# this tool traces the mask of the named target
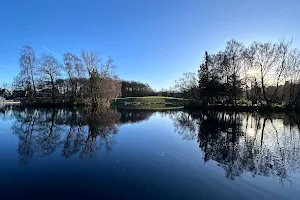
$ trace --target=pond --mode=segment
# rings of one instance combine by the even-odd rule
[[[264,114],[256,113],[242,113],[190,110],[162,110],[158,111],[148,110],[113,109],[85,109],[33,108],[18,106],[0,106],[0,199],[60,198],[89,199],[255,199],[298,199],[300,194],[300,116],[295,114],[273,113]]]

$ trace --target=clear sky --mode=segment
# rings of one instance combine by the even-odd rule
[[[293,37],[293,46],[300,48],[300,0],[160,0],[13,0],[0,0],[0,82],[11,82],[19,69],[19,60],[20,48],[25,45],[31,45],[38,55],[42,53],[51,53],[61,60],[61,55],[67,51],[78,54],[82,49],[98,51],[104,60],[107,56],[113,57],[118,68],[117,72],[122,80],[135,80],[148,83],[155,89],[166,88],[172,85],[177,78],[184,72],[192,71],[196,72],[203,58],[204,51],[206,50],[212,53],[222,50],[228,40],[235,39],[247,45],[253,41],[277,41],[283,37],[289,39]]]

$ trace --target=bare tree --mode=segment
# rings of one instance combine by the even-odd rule
[[[83,50],[82,49],[81,54],[82,58],[84,63],[84,65],[88,73],[89,79],[89,88],[92,104],[94,104],[97,102],[96,93],[96,81],[98,74],[99,65],[101,64],[101,61],[98,53],[91,51],[92,52],[87,52]]]
[[[114,76],[116,77],[102,79],[101,82],[102,83],[97,86],[97,97],[98,105],[100,102],[100,104],[105,106],[110,104],[110,99],[119,97],[120,95],[121,97],[121,82],[117,76]]]
[[[6,89],[11,90],[12,88],[12,84],[5,82],[1,84],[3,89]],[[1,85],[0,87],[1,89]]]
[[[115,73],[116,67],[112,58],[108,56],[108,59],[105,64],[100,65],[100,68],[98,72],[97,83],[96,87],[97,93],[97,100],[103,104],[103,103],[109,105],[109,100],[113,98],[115,98],[121,96],[121,82],[118,77]]]
[[[299,100],[300,96],[300,52],[296,49],[290,50],[285,61],[286,67],[285,78],[286,76],[286,81],[284,86],[288,86],[284,88],[284,92],[282,92],[283,100],[284,101],[286,105],[284,106],[290,107],[288,108],[294,107]]]
[[[253,43],[251,47],[255,49],[254,59],[256,71],[257,70],[260,81],[263,97],[267,105],[271,105],[278,90],[279,85],[281,84],[284,79],[284,73],[286,69],[286,60],[289,48],[291,43],[287,43],[283,41],[279,44],[265,43]],[[267,88],[268,86],[274,86],[268,92]]]
[[[20,76],[21,76],[23,81],[25,82],[26,88],[31,93],[33,100],[36,100],[36,90],[35,77],[37,69],[36,63],[36,59],[34,51],[31,46],[25,46],[21,49],[20,66],[21,67]]]
[[[39,62],[39,72],[46,82],[50,82],[51,86],[52,86],[51,91],[52,94],[51,94],[53,102],[57,101],[56,100],[56,96],[55,94],[57,89],[56,86],[55,82],[60,75],[61,75],[60,70],[61,70],[61,66],[59,63],[53,56],[49,55],[42,54],[40,59]]]
[[[279,53],[279,61],[278,65],[275,70],[275,80],[276,82],[272,84],[275,85],[275,89],[270,98],[271,103],[275,97],[277,93],[279,88],[279,84],[282,84],[282,81],[284,81],[286,77],[285,78],[286,73],[285,73],[288,67],[287,62],[288,64],[288,58],[290,46],[292,43],[292,41],[286,43],[284,40],[282,40],[279,45],[278,49]]]
[[[230,96],[232,95],[234,101],[234,105],[237,105],[237,99],[239,92],[239,83],[241,76],[242,69],[243,65],[242,66],[243,58],[244,46],[240,43],[234,40],[232,40],[228,42],[224,53],[225,53],[226,57],[226,63],[225,65],[227,73],[228,71],[228,76],[227,80],[229,79],[231,83],[229,84]]]
[[[258,88],[258,78],[257,76],[259,71],[255,61],[256,47],[255,45],[252,45],[244,49],[243,55],[244,75],[244,80],[246,92],[246,97],[252,101],[252,104],[257,103],[258,99],[260,103],[262,103],[260,90]],[[250,95],[249,93],[250,91]]]
[[[199,99],[190,96],[189,98],[203,105],[207,102],[215,103],[214,99],[226,104],[227,100],[233,103],[232,105],[237,106],[238,99],[244,106],[250,99],[255,104],[259,99],[260,105],[276,106],[274,104],[281,104],[287,107],[294,108],[299,103],[300,97],[300,52],[296,49],[291,49],[292,41],[281,40],[279,43],[275,44],[269,42],[265,43],[259,43],[255,42],[246,48],[240,43],[234,40],[232,40],[227,43],[225,50],[218,53],[209,55],[205,53],[204,62],[200,66],[198,73],[199,83],[198,88],[194,83],[195,78],[189,74],[185,74],[185,77],[176,81],[177,90],[187,93],[192,95],[196,88],[200,94]]]
[[[86,52],[82,49],[82,57],[84,64],[89,76],[89,92],[90,90],[91,103],[94,105],[98,104],[102,104],[104,99],[105,104],[111,98],[117,97],[121,95],[121,83],[115,73],[116,66],[114,64],[112,58],[109,57],[105,64],[101,63],[101,59],[99,58],[99,54],[95,52]]]
[[[82,62],[77,56],[68,52],[67,53],[63,55],[64,65],[64,69],[66,72],[68,76],[69,80],[72,90],[72,98],[76,98],[77,97],[78,85],[79,79],[83,77],[85,72]]]
[[[174,89],[185,94],[185,96],[193,101],[197,100],[199,95],[198,84],[198,79],[197,74],[190,72],[186,73],[184,73],[183,76],[176,80],[175,81],[175,85]]]

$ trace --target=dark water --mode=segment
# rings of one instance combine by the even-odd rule
[[[36,109],[19,107],[1,106],[0,114],[0,199],[32,199],[37,197],[42,199],[206,199],[299,199],[300,193],[300,117],[294,114],[250,114],[244,113],[168,111],[161,112],[132,110],[100,109],[73,110],[63,109]]]

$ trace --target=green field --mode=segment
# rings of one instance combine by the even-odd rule
[[[170,97],[158,96],[147,96],[145,97],[136,97],[118,98],[112,99],[111,104],[111,106],[131,106],[140,107],[142,106],[151,105],[151,107],[163,107],[158,105],[164,105],[164,107],[179,106],[183,106],[185,102],[185,100],[183,99]]]
[[[183,106],[176,106],[161,104],[151,104],[149,105],[142,104],[138,105],[111,105],[111,108],[118,108],[129,109],[146,110],[177,110],[182,109],[185,107]]]

